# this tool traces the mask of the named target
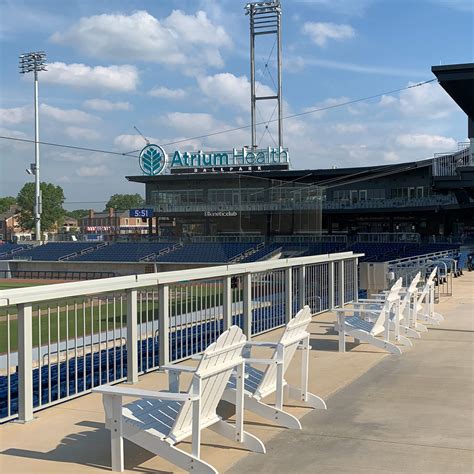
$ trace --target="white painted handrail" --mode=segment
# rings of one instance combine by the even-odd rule
[[[38,287],[24,288],[0,291],[0,307],[58,299],[119,291],[143,288],[155,285],[224,277],[286,268],[326,262],[340,261],[346,259],[360,258],[365,255],[360,253],[356,254],[352,252],[343,252],[341,253],[302,257],[241,264],[223,265],[204,268],[154,273],[107,278],[90,281],[63,283]]]

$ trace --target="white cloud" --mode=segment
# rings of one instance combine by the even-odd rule
[[[155,87],[149,91],[149,95],[153,97],[174,100],[184,99],[187,95],[186,91],[182,89],[170,89],[166,87]]]
[[[204,11],[199,11],[194,15],[188,15],[179,10],[174,10],[169,16],[161,20],[157,19],[146,11],[138,11],[130,15],[118,14],[105,14],[82,18],[66,31],[54,33],[51,38],[53,42],[60,44],[71,44],[78,47],[82,52],[90,56],[102,58],[152,62],[173,65],[185,65],[222,67],[223,61],[220,50],[231,45],[231,40],[223,27],[212,23]]]
[[[459,110],[455,103],[438,83],[434,82],[416,86],[416,82],[409,82],[406,86],[415,86],[402,91],[396,96],[391,96],[383,95],[377,104],[387,109],[392,109],[396,110],[408,118],[418,117],[424,120],[436,120],[446,118],[454,112]]]
[[[92,129],[73,126],[68,126],[65,130],[65,134],[71,138],[75,140],[98,140],[101,136],[98,131]]]
[[[392,151],[388,151],[383,153],[383,157],[384,161],[393,163],[397,163],[401,161],[400,157],[396,152]]]
[[[379,105],[383,107],[390,106],[396,103],[397,103],[397,99],[395,97],[388,95],[384,95],[380,98]]]
[[[10,125],[23,123],[33,119],[33,111],[31,107],[26,106],[24,107],[8,108],[4,108],[0,109],[0,124]]]
[[[424,149],[431,151],[447,151],[454,150],[457,144],[456,140],[444,136],[427,134],[403,134],[396,137],[397,144],[403,147],[408,148]]]
[[[434,82],[421,86],[408,89],[400,92],[398,106],[401,112],[406,115],[420,116],[426,119],[439,119],[447,117],[454,111],[458,109],[455,103],[441,87],[438,83]],[[415,83],[411,82],[407,85],[414,85]]]
[[[142,136],[134,134],[122,134],[117,136],[114,140],[114,145],[120,150],[124,152],[128,152],[134,150],[139,150],[143,148],[146,144],[146,143]],[[160,143],[156,138],[149,137],[151,143]]]
[[[400,68],[371,65],[357,64],[344,61],[337,61],[312,57],[290,56],[285,59],[284,67],[289,72],[297,72],[308,66],[315,66],[330,69],[340,70],[364,74],[379,75],[386,76],[407,77],[411,79],[414,77],[426,78],[426,71],[420,71],[408,69],[401,67]]]
[[[94,88],[124,92],[135,90],[139,81],[139,75],[136,66],[126,65],[96,66],[92,67],[84,64],[68,64],[61,62],[48,63],[48,70],[41,73],[41,81],[80,88]]]
[[[181,149],[230,149],[234,147],[239,147],[249,143],[250,131],[246,129],[229,132],[191,140],[189,137],[197,137],[235,128],[236,124],[227,122],[217,119],[213,115],[206,113],[190,113],[172,112],[161,118],[160,123],[176,132],[175,136],[169,139],[162,139],[161,143],[180,141],[180,143],[172,146]]]
[[[344,134],[348,134],[352,133],[352,134],[365,132],[367,130],[367,126],[363,124],[357,123],[339,123],[334,125],[334,130],[339,133]]]
[[[8,129],[6,128],[0,127],[0,135],[17,138],[21,138],[23,139],[27,138],[27,135],[24,133],[20,131]]]
[[[319,9],[325,9],[335,13],[342,14],[346,16],[350,15],[359,16],[363,15],[365,12],[375,0],[295,0],[296,2],[311,6],[311,5]],[[456,0],[460,2],[464,0]],[[444,0],[449,1],[451,0]]]
[[[103,99],[88,99],[83,104],[86,108],[98,111],[110,111],[123,110],[127,111],[132,110],[132,105],[128,102],[115,102]]]
[[[162,120],[163,123],[175,129],[188,136],[205,134],[217,131],[222,130],[225,125],[220,121],[214,118],[211,114],[205,113],[193,113],[171,112],[166,115]]]
[[[40,113],[47,117],[48,117],[62,123],[67,123],[76,124],[89,123],[95,120],[98,118],[86,112],[76,109],[63,109],[52,106],[42,103],[40,106]]]
[[[350,101],[351,99],[345,96],[334,98],[328,98],[320,102],[315,104],[311,107],[305,108],[302,110],[305,112],[311,112],[311,114],[307,114],[312,118],[320,119],[328,112],[339,105]],[[316,112],[312,112],[319,109],[323,109]]]
[[[205,96],[215,104],[232,106],[235,110],[248,113],[250,110],[250,83],[246,75],[239,76],[229,73],[219,73],[211,76],[201,76],[197,78],[198,86]],[[275,105],[275,101],[262,101],[258,103],[258,108],[261,113],[258,117],[258,122],[268,120],[274,110]],[[275,95],[275,91],[268,86],[257,81],[256,84],[256,89],[258,96],[268,96]],[[284,102],[283,107],[287,114],[289,110],[288,104]]]
[[[110,174],[109,169],[104,165],[101,165],[97,166],[83,166],[79,168],[76,170],[76,174],[80,177],[89,177],[102,176],[106,176]]]
[[[321,47],[325,46],[328,40],[335,40],[339,41],[353,38],[355,35],[355,31],[352,26],[345,24],[338,24],[327,22],[328,23],[320,22],[305,22],[302,29],[304,34],[308,35],[314,43]]]

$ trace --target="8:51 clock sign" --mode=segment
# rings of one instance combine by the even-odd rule
[[[153,209],[130,209],[129,213],[129,217],[140,218],[149,218],[153,217]]]

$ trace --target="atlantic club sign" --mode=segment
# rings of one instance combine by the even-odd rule
[[[284,170],[289,168],[289,152],[287,148],[277,148],[251,149],[245,148],[228,151],[205,152],[201,151],[193,152],[185,152],[175,151],[170,158],[161,146],[150,144],[141,150],[139,157],[139,164],[142,171],[145,175],[156,176],[168,170],[171,174],[196,173],[210,173],[241,172],[271,170]]]

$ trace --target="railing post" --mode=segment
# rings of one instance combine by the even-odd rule
[[[33,420],[33,374],[32,361],[33,357],[32,338],[32,308],[30,304],[18,304],[18,372],[19,376],[18,383],[18,417],[19,421],[25,423]]]
[[[137,290],[127,290],[127,343],[126,341],[127,348],[127,382],[133,384],[138,382],[138,332],[137,309]]]
[[[169,341],[170,330],[169,311],[169,285],[165,284],[161,284],[158,289],[159,319],[159,364],[160,366],[169,364],[170,360]]]
[[[306,300],[306,266],[304,266],[298,267],[297,272],[298,297],[298,306],[297,310],[299,310],[303,308],[305,304]]]
[[[232,276],[225,276],[223,282],[223,331],[225,331],[231,327],[232,323]]]
[[[293,267],[288,267],[284,269],[285,279],[285,324],[291,321],[293,314],[293,282],[292,273]]]
[[[252,273],[245,273],[243,276],[243,331],[246,336],[250,341],[252,334],[251,335],[252,324]]]
[[[345,278],[344,271],[345,261],[340,259],[339,264],[339,307],[343,307],[345,303]]]
[[[329,311],[333,311],[335,307],[335,282],[334,273],[335,275],[334,268],[335,263],[336,262],[332,261],[328,263],[328,299]]]
[[[354,288],[354,302],[358,302],[359,291],[359,287],[358,268],[358,258],[354,258],[353,261],[354,268],[353,272],[354,284],[353,282]]]

